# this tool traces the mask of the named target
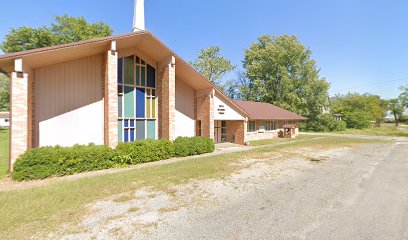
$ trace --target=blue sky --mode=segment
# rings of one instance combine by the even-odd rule
[[[385,98],[395,97],[399,92],[398,87],[408,83],[408,7],[408,1],[346,0],[337,1],[325,0],[294,0],[290,1],[260,0],[146,0],[146,27],[181,56],[187,60],[193,59],[199,49],[213,45],[220,45],[224,55],[240,68],[244,50],[262,34],[270,34],[274,35],[291,34],[298,36],[302,43],[312,49],[314,58],[321,69],[321,75],[332,84],[331,95],[340,91],[345,94],[348,90],[378,94]],[[111,25],[117,34],[128,32],[132,29],[133,7],[133,0],[19,0],[17,5],[14,1],[3,1],[0,19],[0,39],[4,38],[11,27],[17,28],[24,25],[36,27],[52,22],[56,15],[68,14],[74,16],[85,16],[90,22],[103,21]],[[230,74],[226,78],[234,78],[236,74]]]

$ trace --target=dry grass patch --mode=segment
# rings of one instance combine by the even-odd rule
[[[136,212],[140,210],[140,208],[138,207],[132,207],[128,209],[128,212]]]
[[[116,203],[121,203],[130,201],[135,199],[135,197],[129,194],[130,195],[123,195],[113,199],[112,201]]]
[[[159,211],[160,213],[164,213],[175,212],[179,210],[179,208],[175,207],[169,207],[167,208],[160,208]]]

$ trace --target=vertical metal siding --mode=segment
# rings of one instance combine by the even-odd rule
[[[45,67],[36,69],[35,72],[35,113],[34,136],[34,146],[39,146],[39,123],[60,115],[88,105],[99,101],[103,99],[103,55],[96,55],[89,57],[80,59],[73,61]],[[92,119],[83,119],[83,121],[89,120],[89,124],[92,124]]]
[[[181,80],[176,78],[176,89],[175,93],[176,103],[176,116],[175,124],[176,136],[184,136],[191,137],[195,135],[194,103],[195,99],[195,93],[194,89],[189,86]]]
[[[194,89],[189,86],[181,80],[177,79],[176,80],[176,110],[193,119],[194,119],[194,103],[195,93]]]

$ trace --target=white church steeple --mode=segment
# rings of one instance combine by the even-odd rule
[[[134,11],[133,29],[132,31],[134,32],[141,31],[145,30],[145,15],[144,13],[145,9],[144,4],[144,0],[135,0]]]

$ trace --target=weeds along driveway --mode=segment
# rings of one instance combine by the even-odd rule
[[[61,181],[31,188],[0,192],[0,202],[4,207],[1,212],[5,217],[0,219],[0,234],[4,239],[51,238],[128,238],[149,238],[153,236],[161,237],[160,232],[172,231],[172,226],[160,223],[181,221],[193,217],[192,212],[215,208],[221,203],[237,201],[236,196],[245,201],[244,197],[237,193],[260,189],[266,183],[272,183],[303,174],[306,170],[326,165],[334,157],[352,149],[381,142],[377,140],[357,139],[330,137],[319,137],[315,139],[307,139],[277,146],[262,147],[245,151],[194,158],[189,160],[131,170],[118,173],[81,178],[74,181]],[[209,218],[213,212],[207,212]],[[262,200],[262,195],[256,196]]]

